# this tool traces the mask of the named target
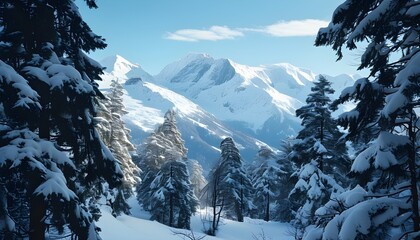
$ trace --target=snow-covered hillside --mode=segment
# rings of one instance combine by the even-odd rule
[[[191,218],[191,232],[187,230],[181,229],[171,228],[158,222],[147,220],[151,217],[148,212],[143,211],[134,198],[129,199],[132,216],[124,215],[114,218],[107,207],[102,207],[102,216],[97,224],[101,229],[100,237],[104,240],[112,240],[116,239],[133,240],[143,239],[148,240],[171,240],[190,239],[180,235],[180,233],[189,234],[192,232],[197,239],[203,236],[205,240],[248,240],[261,239],[273,240],[277,239],[282,240],[292,240],[291,232],[292,228],[290,224],[277,222],[266,222],[262,220],[246,218],[243,223],[238,222],[225,219],[221,219],[221,223],[216,237],[206,236],[203,232],[203,224],[202,219],[205,219],[206,211],[202,210]]]
[[[124,98],[125,104],[129,113],[124,118],[131,130],[134,141],[139,144],[158,124],[162,123],[164,113],[171,108],[176,108],[178,126],[189,150],[189,157],[199,160],[207,171],[218,158],[218,147],[223,137],[232,136],[237,143],[245,160],[251,161],[260,146],[266,143],[271,146],[278,147],[282,139],[294,134],[300,129],[300,122],[295,116],[295,110],[303,104],[317,75],[308,70],[298,68],[289,64],[277,64],[255,67],[247,66],[236,63],[228,59],[215,59],[205,54],[190,54],[184,58],[168,65],[157,76],[152,76],[143,70],[139,65],[131,63],[119,55],[110,57],[101,62],[106,68],[100,88],[107,89],[111,80],[116,79],[125,84],[127,93]],[[325,76],[332,82],[337,96],[344,87],[351,85],[354,80],[352,76],[342,75],[337,77]]]

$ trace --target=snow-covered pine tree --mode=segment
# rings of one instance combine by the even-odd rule
[[[316,41],[316,45],[331,45],[341,60],[343,46],[352,50],[357,48],[356,43],[366,40],[368,44],[361,58],[359,69],[369,68],[370,73],[368,78],[359,79],[354,86],[343,90],[339,102],[354,101],[358,102],[356,108],[340,116],[340,124],[347,128],[351,136],[360,136],[362,129],[370,129],[373,135],[367,138],[372,140],[356,158],[352,165],[351,171],[356,177],[363,176],[362,188],[357,187],[352,190],[363,197],[352,198],[348,193],[338,198],[339,208],[332,203],[329,209],[319,209],[319,215],[331,216],[325,224],[311,233],[311,239],[391,239],[418,239],[420,232],[420,222],[418,202],[418,120],[417,111],[419,104],[420,56],[418,26],[420,10],[418,1],[412,0],[404,1],[392,0],[366,1],[348,0],[335,10],[331,22],[327,28],[320,29]]]
[[[166,149],[171,147],[172,143],[168,140],[165,137],[162,132],[153,132],[150,136],[146,138],[142,145],[138,148],[138,152],[139,160],[138,164],[141,170],[140,177],[143,180],[137,184],[136,189],[137,193],[137,197],[138,203],[142,205],[145,210],[149,210],[151,205],[150,201],[151,193],[150,186],[160,168],[166,161]]]
[[[2,190],[7,192],[7,203],[12,198],[18,198],[28,209],[29,222],[18,218],[12,234],[18,234],[17,228],[22,229],[23,236],[32,239],[44,239],[47,225],[57,229],[59,233],[69,228],[79,239],[97,238],[93,219],[98,217],[88,212],[86,202],[102,193],[96,186],[106,180],[112,188],[120,183],[122,175],[118,163],[103,144],[95,128],[93,118],[95,114],[94,97],[100,94],[94,82],[102,71],[102,67],[83,53],[106,47],[102,37],[95,35],[81,17],[73,1],[13,1],[5,0],[0,3],[0,56],[2,71],[0,100],[3,109],[1,151],[9,154],[2,154],[1,167],[6,172],[2,176]],[[13,205],[2,205],[3,210],[16,209]],[[94,1],[89,1],[89,6],[95,7]],[[11,230],[10,224],[6,229]],[[15,218],[9,214],[9,218]]]
[[[32,119],[26,120],[22,118],[17,119],[7,113],[15,111],[34,117],[39,110],[39,95],[29,86],[28,81],[20,75],[10,66],[0,60],[0,88],[2,93],[0,99],[0,182],[1,192],[0,211],[2,222],[0,229],[0,238],[5,239],[29,238],[33,239],[37,237],[28,232],[29,227],[34,227],[32,208],[45,207],[45,213],[51,214],[50,223],[51,227],[61,231],[70,218],[75,218],[74,214],[80,214],[79,222],[74,222],[72,228],[77,229],[79,224],[83,224],[84,221],[90,222],[88,212],[78,200],[76,194],[67,185],[66,177],[63,172],[74,174],[76,170],[73,163],[65,153],[59,151],[52,142],[42,139],[28,127],[36,123],[31,123]],[[32,205],[38,200],[40,205]],[[79,212],[75,211],[79,207]]]
[[[105,94],[106,98],[99,100],[98,113],[97,122],[98,120],[98,130],[102,138],[104,143],[111,151],[114,156],[121,164],[123,175],[122,185],[117,188],[119,189],[110,190],[110,196],[109,200],[115,214],[118,215],[121,213],[130,214],[130,208],[125,200],[126,199],[133,195],[133,188],[139,180],[139,172],[140,170],[133,161],[130,153],[136,150],[130,139],[130,132],[123,122],[122,116],[127,113],[123,101],[123,86],[118,81],[112,80],[110,92]]]
[[[187,151],[184,142],[178,129],[176,125],[176,114],[174,110],[175,109],[171,109],[166,112],[164,116],[164,120],[163,124],[158,127],[157,132],[160,132],[164,134],[165,138],[169,140],[172,144],[173,145],[171,148],[167,148],[166,153],[167,151],[167,155],[166,158],[172,160],[178,160],[178,159],[186,157]]]
[[[280,176],[280,186],[277,187],[281,190],[277,194],[275,201],[274,213],[272,217],[275,220],[285,222],[290,222],[293,218],[292,204],[289,198],[289,193],[293,188],[296,182],[291,181],[291,175],[297,170],[295,166],[290,160],[289,156],[292,151],[293,142],[294,138],[290,137],[287,139],[283,140],[280,146],[280,153],[277,158],[277,163],[282,171],[283,172]]]
[[[243,222],[245,214],[253,208],[252,199],[253,187],[248,175],[243,168],[243,161],[235,144],[232,138],[228,137],[223,140],[220,145],[221,153],[221,157],[219,167],[221,170],[222,179],[220,183],[220,194],[223,199],[224,197],[225,207],[225,212],[227,217],[232,218],[240,222]]]
[[[207,182],[203,174],[203,169],[199,162],[196,160],[189,160],[188,163],[188,167],[190,175],[190,180],[194,193],[194,195],[198,198],[200,197],[200,193],[202,189],[206,186]]]
[[[142,172],[140,175],[142,182],[137,185],[137,198],[140,204],[142,204],[145,210],[149,210],[151,206],[150,200],[151,194],[150,186],[157,173],[165,162],[178,160],[186,157],[187,149],[186,149],[180,133],[176,126],[175,111],[170,110],[165,113],[164,119],[164,123],[157,128],[143,143],[139,150],[139,160],[138,164]]]
[[[143,172],[141,175],[142,182],[137,185],[137,199],[144,209],[152,212],[152,218],[165,224],[172,226],[183,228],[189,228],[189,221],[191,214],[195,212],[197,207],[198,201],[193,192],[186,165],[188,160],[186,157],[187,149],[186,149],[180,133],[176,126],[176,118],[174,110],[169,110],[165,115],[163,124],[157,128],[157,130],[148,137],[140,150],[139,165]],[[178,191],[184,195],[178,196]],[[175,225],[175,219],[177,219],[177,223]]]
[[[347,178],[346,175],[350,166],[350,161],[347,152],[346,142],[342,139],[343,135],[339,130],[337,126],[337,122],[331,117],[331,110],[329,109],[331,101],[328,95],[333,94],[334,90],[331,88],[331,84],[324,76],[320,75],[318,79],[314,82],[314,86],[311,88],[311,92],[306,99],[306,105],[296,110],[296,115],[302,120],[301,125],[304,127],[299,132],[293,145],[293,150],[290,156],[292,161],[299,165],[308,163],[319,155],[318,151],[313,151],[312,147],[318,142],[324,146],[326,151],[320,159],[319,166],[320,170],[328,174],[334,175],[334,179],[341,185],[345,187]]]
[[[291,190],[289,199],[295,206],[296,213],[293,225],[297,230],[296,237],[302,237],[306,227],[315,223],[316,220],[314,216],[315,210],[327,202],[332,197],[343,190],[340,185],[345,184],[345,175],[347,168],[350,164],[347,156],[345,142],[340,140],[342,134],[338,129],[336,124],[332,118],[329,106],[331,101],[327,95],[335,92],[331,87],[331,83],[321,75],[318,80],[314,82],[314,87],[311,88],[311,92],[306,100],[307,104],[296,110],[296,115],[302,119],[302,123],[303,129],[298,133],[296,141],[293,146],[293,150],[290,156],[291,160],[298,166],[302,166],[293,175],[297,180],[295,187]]]
[[[185,161],[183,159],[179,160],[170,160],[164,163],[151,184],[150,189],[152,193],[151,196],[151,206],[150,211],[153,219],[172,227],[190,229],[190,218],[193,213],[196,212],[198,205],[198,201],[193,192],[190,181]]]
[[[211,180],[206,189],[209,193],[211,204],[215,210],[218,205],[223,210],[225,215],[229,218],[234,219],[240,222],[243,222],[245,214],[253,208],[252,199],[252,195],[253,189],[251,181],[243,168],[243,162],[239,152],[232,138],[228,137],[223,140],[220,145],[221,151],[221,156],[218,165],[212,172]],[[213,229],[213,234],[217,227],[216,225]]]
[[[256,166],[251,175],[251,180],[253,185],[254,191],[253,196],[254,194],[253,202],[255,206],[256,212],[256,217],[263,219],[266,221],[270,221],[271,217],[271,213],[273,210],[272,204],[276,201],[280,193],[282,187],[282,177],[287,174],[281,167],[278,163],[278,157],[273,150],[263,145],[258,152],[255,162]]]

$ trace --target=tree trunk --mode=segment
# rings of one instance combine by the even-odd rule
[[[411,112],[411,117],[409,125],[409,138],[411,142],[411,144],[408,156],[409,157],[408,161],[409,165],[410,179],[411,184],[410,185],[412,197],[413,222],[413,229],[417,233],[420,229],[420,224],[419,207],[418,203],[419,199],[417,186],[416,163],[416,132],[414,128],[413,123],[415,115],[414,115],[412,110],[410,108]]]
[[[213,213],[213,218],[211,232],[209,234],[214,236],[217,228],[216,218],[217,218],[216,208],[217,206],[217,182],[216,179],[213,185],[212,203]]]
[[[270,219],[270,195],[271,194],[267,193],[267,198],[266,207],[266,211],[265,215],[264,220],[268,222]]]
[[[45,140],[50,140],[50,93],[49,86],[43,86],[45,85],[41,86],[41,97],[42,95],[41,102],[42,110],[40,114],[39,131],[39,137]]]
[[[45,239],[45,235],[46,227],[44,222],[46,215],[46,209],[47,207],[43,197],[39,197],[33,196],[30,202],[30,213],[29,220],[30,218],[29,240],[38,240]],[[42,92],[42,96],[41,100],[42,110],[40,114],[39,133],[39,137],[47,141],[51,140],[50,139],[50,95],[49,88],[45,88]],[[36,189],[37,185],[32,188]],[[33,182],[37,182],[35,178]]]
[[[243,212],[244,206],[244,202],[243,185],[243,180],[241,177],[241,181],[240,198],[240,203],[237,209],[237,218],[238,222],[242,222],[244,221]]]
[[[43,197],[34,197],[31,199],[30,208],[30,225],[29,236],[29,240],[41,240],[45,239],[45,236],[46,226],[44,222],[44,218],[46,217],[46,205],[44,201]]]
[[[173,194],[174,193],[170,192],[169,205],[170,209],[169,216],[169,226],[172,227],[173,227],[174,214],[173,211]],[[171,164],[170,171],[170,176],[172,182],[173,173],[172,169],[172,165]],[[173,191],[173,189],[170,190]]]
[[[173,227],[173,220],[174,216],[173,211],[173,195],[174,194],[170,193],[170,197],[169,201],[170,199],[169,206],[170,204],[169,220],[169,226],[172,227]]]
[[[324,133],[324,120],[322,115],[322,118],[320,126],[320,143],[323,144],[323,140],[324,136],[323,131]],[[323,153],[320,153],[319,165],[319,169],[323,172]]]
[[[217,217],[216,226],[215,231],[218,227],[219,221],[220,221],[221,213],[224,207],[224,200],[223,198],[219,207],[219,212],[218,210]]]

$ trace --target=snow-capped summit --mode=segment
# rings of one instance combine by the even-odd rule
[[[229,59],[215,59],[205,54],[195,54],[168,65],[155,78],[158,83],[190,99],[212,114],[236,128],[259,137],[266,135],[262,139],[276,141],[273,137],[267,135],[273,133],[279,137],[294,134],[294,130],[300,125],[295,117],[295,110],[302,105],[302,101],[289,95],[288,88],[303,88],[301,81],[310,82],[315,78],[300,80],[299,77],[312,75],[305,72],[298,74],[296,68],[294,71],[297,81],[283,69],[283,76],[294,81],[294,86],[282,89],[283,78],[270,78],[271,71],[267,73],[265,67],[253,67],[239,64]]]
[[[153,80],[152,76],[142,69],[140,65],[132,63],[123,57],[119,55],[114,55],[104,59],[99,63],[106,68],[102,77],[103,82],[99,83],[101,88],[108,88],[111,80],[117,80],[122,83],[125,83],[128,79],[133,78],[141,78],[142,80],[149,81]]]
[[[139,68],[140,67],[138,64],[134,64],[130,62],[121,56],[119,55],[115,55],[106,58],[101,61],[102,66],[107,68],[104,70],[109,73],[113,73],[111,72],[118,73],[119,75],[123,75],[135,68]]]
[[[277,144],[279,139],[296,133],[300,127],[299,121],[295,116],[295,110],[302,106],[311,90],[314,80],[319,76],[309,70],[300,68],[287,63],[257,66],[248,66],[237,63],[229,59],[215,59],[206,54],[190,54],[184,58],[168,65],[155,77],[157,83],[188,98],[221,120],[240,130],[271,144]],[[355,80],[351,76],[344,75],[336,77],[325,76],[333,81],[333,87],[337,90],[336,94]]]

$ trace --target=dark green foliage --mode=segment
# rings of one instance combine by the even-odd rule
[[[26,213],[15,214],[16,205],[3,203],[1,209],[9,211],[17,225],[12,231],[19,237],[28,237],[32,239],[44,239],[47,223],[58,232],[70,231],[81,239],[96,236],[93,220],[97,218],[98,209],[92,208],[90,202],[95,201],[103,192],[99,186],[106,181],[111,188],[120,185],[122,174],[117,162],[102,142],[95,128],[95,115],[94,98],[100,94],[94,82],[102,72],[102,67],[84,53],[106,47],[102,38],[94,34],[82,19],[73,0],[53,1],[23,1],[5,0],[0,3],[0,124],[2,133],[0,143],[0,171],[5,171],[0,183],[10,199],[17,198],[15,202],[24,206],[22,210],[27,209]],[[22,151],[21,155],[10,154],[10,148],[19,148],[15,152]],[[14,188],[19,182],[27,182],[18,188]],[[94,1],[88,1],[90,6],[95,6]]]
[[[417,239],[420,228],[418,185],[418,137],[419,129],[417,125],[419,120],[417,113],[420,81],[419,61],[420,57],[418,31],[418,26],[420,14],[418,2],[413,0],[405,1],[391,0],[367,1],[347,0],[336,9],[329,27],[320,29],[316,39],[316,45],[330,45],[340,58],[342,57],[342,48],[356,49],[359,42],[368,43],[360,59],[359,69],[367,68],[370,72],[369,77],[359,79],[354,86],[344,90],[335,105],[350,101],[356,101],[356,108],[339,116],[339,123],[349,130],[348,139],[353,140],[358,152],[351,168],[352,176],[356,177],[360,185],[342,195],[340,201],[330,202],[331,209],[336,209],[352,191],[364,192],[367,196],[339,211],[329,210],[323,211],[325,223],[318,230],[317,239],[341,238],[343,234],[354,231],[352,239],[397,238]],[[359,227],[353,224],[352,214],[369,209],[367,220],[382,219],[387,209],[394,209],[379,223],[368,225],[368,231],[355,231]]]

